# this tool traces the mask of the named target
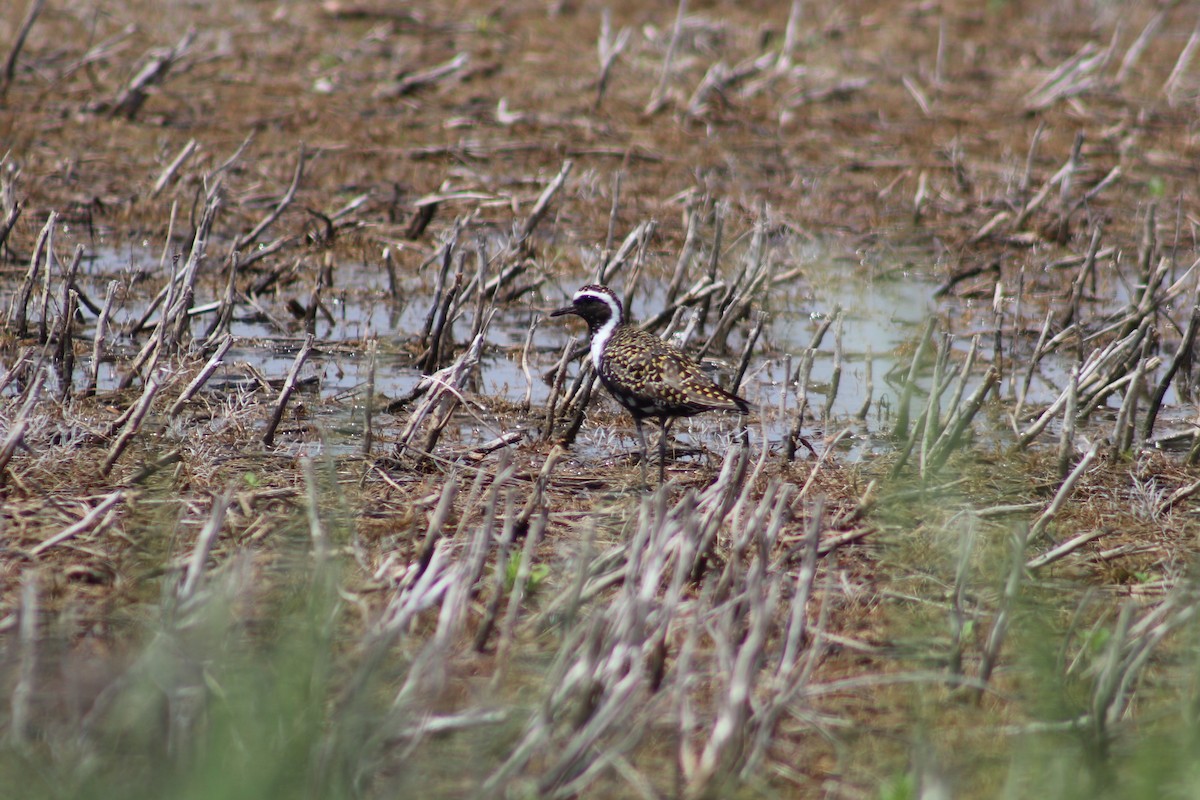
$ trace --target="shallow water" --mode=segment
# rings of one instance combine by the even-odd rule
[[[790,236],[774,238],[769,246],[775,274],[799,268],[799,277],[770,289],[763,306],[768,322],[740,391],[761,408],[752,435],[778,448],[793,426],[797,400],[796,372],[817,328],[842,314],[823,339],[814,358],[808,388],[804,434],[818,440],[849,427],[844,455],[858,459],[892,446],[885,436],[903,378],[927,319],[933,314],[943,322],[938,329],[954,331],[954,349],[961,359],[973,334],[985,334],[983,348],[990,348],[991,298],[934,297],[937,280],[913,267],[920,258],[901,252],[867,255],[835,252],[816,240]],[[324,290],[315,326],[317,346],[304,375],[318,378],[326,447],[351,449],[361,435],[364,390],[368,382],[367,342],[377,338],[376,407],[410,394],[423,375],[412,365],[414,347],[433,301],[436,266],[401,278],[396,298],[390,295],[386,273],[379,265],[341,263],[333,270],[333,286]],[[477,395],[483,401],[459,430],[464,441],[492,439],[514,424],[537,428],[541,418],[502,421],[489,415],[487,397],[543,407],[551,391],[544,379],[568,340],[583,341],[581,325],[544,316],[589,279],[583,272],[574,277],[558,275],[536,292],[496,310],[480,365]],[[259,301],[269,318],[244,303],[238,307],[231,329],[236,341],[207,391],[226,392],[254,385],[248,367],[275,381],[287,375],[304,337],[302,322],[287,312],[284,299],[307,303],[312,277],[307,275]],[[126,331],[145,315],[146,305],[166,280],[159,253],[144,247],[103,250],[84,261],[79,285],[99,304],[110,281],[118,281],[112,330]],[[672,431],[683,443],[720,450],[736,423],[717,414],[680,421]],[[1046,358],[1031,382],[1027,407],[1051,402],[1066,381],[1072,365],[1066,352]],[[577,449],[583,457],[611,455],[633,443],[631,424],[617,429],[585,424]],[[147,336],[113,335],[111,345],[120,363],[101,363],[99,392],[116,389],[122,368]],[[643,279],[628,300],[635,322],[656,313],[664,304],[663,285]],[[1125,283],[1100,271],[1096,293],[1108,299],[1099,306],[1118,309],[1129,295]],[[719,379],[727,380],[749,325],[744,323],[729,339],[734,352],[716,360]],[[472,303],[454,325],[454,341],[464,343],[473,323]],[[1022,325],[1035,336],[1040,323],[1029,309],[1022,313]],[[835,371],[835,349],[841,352],[841,370],[835,397],[829,398]],[[198,314],[192,331],[201,336],[213,317]],[[75,380],[81,385],[91,358],[81,357]],[[526,340],[530,339],[528,376],[520,363]],[[1163,421],[1183,419],[1183,409],[1167,409]],[[727,261],[745,257],[744,249],[731,248]],[[211,301],[221,289],[212,289],[213,295],[197,297],[197,306]],[[398,421],[385,414],[377,420],[383,428]],[[89,315],[78,336],[90,339]],[[616,418],[628,421],[608,399]],[[611,283],[621,293],[621,275]]]

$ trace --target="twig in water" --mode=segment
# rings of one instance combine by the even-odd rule
[[[298,150],[297,161],[292,180],[284,195],[268,215],[261,220],[252,230],[236,239],[231,248],[232,250],[243,251],[250,247],[282,214],[290,205],[294,199],[303,177],[306,155],[305,145],[301,143]]]
[[[275,408],[262,438],[264,445],[272,447],[275,432],[283,416],[287,403],[295,389],[301,368],[314,349],[314,336],[310,333],[306,338],[291,367],[276,402]]]
[[[1075,452],[1074,443],[1077,417],[1079,374],[1079,369],[1073,369],[1067,391],[1067,398],[1057,455],[1057,473],[1060,480],[1066,479],[1071,467],[1071,460]]]
[[[234,340],[232,335],[226,333],[218,343],[216,350],[202,369],[181,393],[167,412],[168,418],[175,418],[186,404],[204,385],[216,370],[223,362],[223,358],[230,348]]]
[[[119,283],[115,280],[109,282],[106,293],[105,301],[97,321],[95,330],[91,365],[88,384],[85,395],[90,396],[97,392],[98,386],[99,372],[104,350],[104,344],[108,329],[108,322],[111,316],[113,302]]]

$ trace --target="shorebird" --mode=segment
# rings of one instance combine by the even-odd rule
[[[659,483],[664,480],[666,430],[675,418],[686,417],[709,411],[736,411],[744,415],[751,412],[752,406],[748,401],[720,387],[702,369],[699,364],[673,345],[628,323],[622,303],[613,290],[605,286],[592,284],[583,287],[574,294],[571,304],[552,312],[550,316],[577,315],[589,325],[591,360],[604,387],[633,417],[641,448],[642,483],[647,484],[646,471],[648,450],[643,421],[648,418],[656,419],[660,428],[659,451]]]

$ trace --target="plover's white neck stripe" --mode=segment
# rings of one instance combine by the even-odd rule
[[[600,369],[605,347],[621,321],[619,315],[615,313],[591,336],[590,351],[594,369]]]
[[[594,367],[599,371],[603,358],[604,350],[616,329],[622,322],[622,308],[619,301],[607,291],[600,291],[590,288],[584,288],[575,294],[574,301],[578,302],[582,298],[601,301],[608,307],[609,317],[591,336],[590,351]]]

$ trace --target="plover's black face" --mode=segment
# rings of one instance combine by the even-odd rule
[[[606,287],[595,285],[582,287],[574,296],[571,305],[556,310],[549,316],[576,315],[584,319],[589,324],[589,330],[593,335],[614,320],[619,325],[622,320],[623,311],[621,303],[613,291]]]

